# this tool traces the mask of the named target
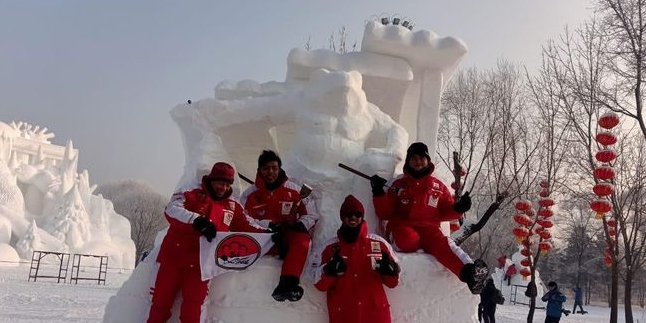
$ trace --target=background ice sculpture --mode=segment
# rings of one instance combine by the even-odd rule
[[[102,255],[109,255],[109,267],[124,268],[134,268],[135,246],[130,237],[130,224],[127,219],[115,212],[111,202],[93,194],[96,187],[89,184],[89,175],[87,171],[77,173],[78,150],[74,149],[71,141],[64,147],[53,145],[49,140],[55,136],[44,128],[20,122],[8,124],[0,122],[0,244],[6,252],[0,253],[1,260],[15,262],[21,259],[31,260],[33,250]]]

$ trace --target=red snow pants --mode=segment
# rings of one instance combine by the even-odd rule
[[[282,265],[281,276],[292,275],[290,276],[300,277],[306,261],[312,239],[308,233],[295,231],[287,231],[287,241],[289,249]]]
[[[200,323],[201,307],[207,294],[208,285],[209,281],[202,281],[201,278],[200,266],[169,262],[160,263],[160,267],[155,281],[151,307],[147,323],[165,323],[171,317],[171,310],[177,294],[180,290],[182,294],[182,300],[180,316],[181,323]]]
[[[395,244],[402,252],[409,253],[414,252],[421,248],[425,252],[434,256],[441,264],[447,268],[459,278],[464,264],[451,247],[448,238],[443,234],[438,226],[415,226],[399,225],[391,229],[391,233]]]

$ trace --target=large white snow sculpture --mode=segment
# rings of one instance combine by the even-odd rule
[[[110,202],[94,194],[95,186],[90,187],[88,171],[77,173],[78,150],[74,149],[71,141],[64,147],[53,145],[49,140],[55,136],[44,128],[20,122],[9,124],[0,123],[0,241],[10,244],[5,248],[12,248],[23,259],[31,259],[32,250],[37,250],[108,255],[110,267],[127,268],[134,267],[135,248],[134,243],[130,238],[130,224],[125,218],[115,212]],[[0,258],[8,258],[4,254],[0,254]],[[9,238],[5,237],[9,231]]]
[[[345,196],[352,193],[363,202],[371,232],[379,231],[379,224],[374,214],[369,182],[339,168],[337,163],[344,163],[370,175],[377,173],[389,179],[399,169],[411,136],[411,141],[423,140],[433,149],[438,126],[439,103],[442,90],[467,48],[462,42],[453,38],[439,38],[430,31],[413,32],[403,27],[369,23],[366,27],[361,51],[342,54],[324,50],[309,51],[294,49],[289,56],[286,82],[260,83],[248,80],[238,82],[224,81],[215,87],[215,97],[177,106],[170,113],[182,133],[186,164],[178,188],[207,172],[216,160],[233,163],[238,171],[250,178],[255,176],[257,159],[263,149],[273,149],[281,155],[284,169],[292,180],[306,183],[314,188],[313,196],[322,219],[317,225],[313,249],[322,241],[334,235],[340,224],[338,210]],[[224,274],[213,279],[203,311],[204,322],[327,322],[327,310],[324,293],[317,291],[305,273],[302,278],[305,295],[299,302],[276,303],[270,295],[278,280],[280,267],[276,259],[266,256],[245,272]],[[400,254],[402,265],[401,283],[397,288],[387,291],[391,303],[393,322],[476,322],[478,297],[471,294],[466,286],[428,254]],[[147,315],[149,303],[149,288],[155,274],[155,251],[144,261],[106,306],[104,322],[142,322]],[[177,302],[170,322],[178,322]]]

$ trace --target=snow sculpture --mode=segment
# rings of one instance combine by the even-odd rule
[[[44,128],[20,122],[8,125],[0,121],[0,242],[7,243],[6,249],[12,248],[14,252],[23,259],[31,259],[32,250],[38,250],[109,255],[109,266],[130,268],[134,267],[135,248],[134,243],[130,238],[130,226],[127,220],[113,210],[112,204],[99,196],[93,195],[96,186],[90,187],[88,171],[77,174],[78,150],[74,149],[71,141],[64,147],[51,144],[50,139],[55,136]],[[9,254],[0,254],[0,258],[6,259]]]
[[[425,141],[434,151],[441,91],[466,51],[466,45],[454,38],[441,38],[429,31],[412,32],[404,27],[367,23],[361,51],[342,54],[324,50],[309,51],[294,49],[289,54],[286,82],[223,81],[215,87],[215,97],[177,106],[170,113],[181,130],[185,151],[185,168],[177,188],[207,172],[216,160],[232,163],[240,173],[252,178],[256,172],[256,160],[263,149],[273,149],[281,155],[283,167],[291,179],[313,186],[313,197],[321,217],[313,239],[313,250],[325,239],[333,236],[340,225],[338,211],[344,197],[351,193],[363,202],[371,232],[380,228],[372,209],[370,183],[337,167],[341,162],[370,175],[377,173],[389,179],[399,169],[410,139]],[[297,302],[276,303],[270,296],[276,282],[265,277],[279,277],[280,266],[275,258],[265,257],[244,273],[227,273],[213,279],[202,312],[206,322],[327,322],[327,310],[324,293],[317,291],[303,274],[304,298]],[[478,297],[471,294],[466,286],[432,257],[424,254],[400,254],[402,273],[400,286],[388,291],[393,322],[476,322]],[[104,322],[141,322],[147,315],[150,283],[154,280],[156,250],[152,251],[106,306]],[[179,322],[177,307],[170,322]]]
[[[507,303],[511,303],[513,301],[522,304],[529,304],[529,297],[525,296],[525,288],[528,284],[530,280],[524,280],[522,276],[519,272],[524,266],[520,263],[522,259],[527,258],[521,254],[520,251],[523,247],[519,245],[519,250],[513,254],[511,259],[507,259],[504,268],[495,268],[495,271],[491,275],[497,288],[502,291]],[[537,307],[543,307],[547,304],[540,299],[543,294],[544,296],[544,285],[540,277],[540,273],[536,269],[536,279],[537,293],[538,297],[536,299]],[[505,278],[505,272],[513,263],[517,269],[517,273],[511,277],[509,286]]]

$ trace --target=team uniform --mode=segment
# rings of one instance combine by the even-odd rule
[[[222,232],[230,231],[249,232],[266,232],[266,229],[259,226],[244,214],[242,205],[230,197],[231,191],[221,199],[215,201],[210,195],[208,180],[204,178],[201,184],[197,183],[183,192],[175,193],[165,209],[165,216],[170,225],[161,245],[157,260],[159,267],[154,286],[151,290],[152,300],[148,323],[160,323],[165,322],[171,317],[171,308],[179,291],[182,293],[182,301],[180,319],[183,323],[196,323],[200,321],[200,313],[202,304],[207,294],[208,285],[209,281],[202,281],[201,276],[199,256],[200,252],[200,232],[195,230],[192,224],[199,217],[204,217],[214,224],[217,231]]]
[[[380,236],[373,234],[369,234],[367,225],[364,220],[358,228],[355,241],[350,242],[345,239],[341,228],[336,237],[329,240],[321,247],[322,251],[315,254],[312,266],[313,280],[316,288],[321,291],[327,292],[327,303],[330,323],[356,322],[361,323],[391,323],[390,306],[383,285],[393,289],[399,282],[399,265],[391,246]],[[325,268],[335,258],[343,259],[344,267],[343,273],[327,274]],[[386,273],[380,271],[378,265],[387,254],[390,261],[394,263],[394,269]]]

